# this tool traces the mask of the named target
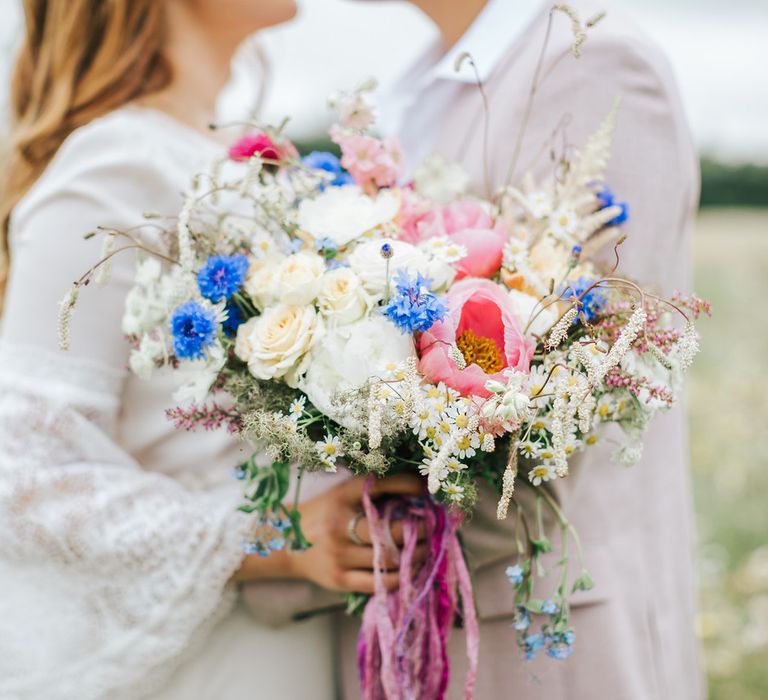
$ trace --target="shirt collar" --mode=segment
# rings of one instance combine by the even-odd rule
[[[494,71],[509,48],[539,11],[542,5],[541,0],[489,0],[486,6],[461,38],[424,76],[427,81],[444,80],[466,83],[476,83],[475,72],[469,62],[464,61],[460,71],[455,71],[455,64],[458,57],[465,53],[470,54],[474,61],[481,82],[485,82]],[[429,52],[434,55],[434,48]]]

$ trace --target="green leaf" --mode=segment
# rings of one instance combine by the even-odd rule
[[[586,591],[590,590],[595,586],[594,581],[588,572],[584,569],[579,576],[574,582],[572,590],[573,594],[578,591]]]
[[[525,608],[530,612],[539,614],[541,613],[544,602],[542,599],[533,598],[526,603]]]

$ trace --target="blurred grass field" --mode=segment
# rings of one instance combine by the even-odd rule
[[[768,209],[709,209],[702,212],[695,240],[695,290],[713,302],[713,318],[701,320],[702,350],[692,371],[690,402],[692,461],[699,536],[700,600],[699,630],[703,645],[712,700],[765,700],[768,696],[768,414],[768,374],[764,368],[768,350],[768,314],[762,304],[768,297]]]

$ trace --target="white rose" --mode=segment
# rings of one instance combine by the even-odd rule
[[[320,289],[321,278],[325,270],[324,260],[318,254],[307,252],[300,252],[284,259],[276,271],[273,278],[273,288],[277,299],[286,304],[301,306],[308,304],[314,301]]]
[[[366,233],[394,219],[400,211],[400,199],[398,194],[391,190],[383,190],[375,196],[368,196],[357,186],[328,187],[314,199],[306,199],[300,204],[298,212],[298,225],[316,239],[329,238],[339,247],[345,246]]]
[[[236,356],[248,364],[251,374],[258,379],[266,380],[284,378],[286,383],[295,387],[299,376],[306,366],[308,352],[322,334],[322,320],[312,306],[293,306],[282,304],[268,308],[263,314],[250,320],[238,328],[235,347]]]
[[[274,285],[275,274],[285,257],[275,255],[256,260],[251,262],[247,276],[244,283],[244,289],[258,309],[262,310],[276,300]]]
[[[536,313],[537,315],[525,334],[543,337],[559,319],[556,305],[543,309],[538,299],[521,291],[512,289],[508,292],[522,331]]]
[[[350,391],[363,386],[370,378],[378,375],[387,364],[403,362],[415,353],[411,337],[400,333],[396,327],[383,317],[376,315],[330,331],[323,337],[323,342],[315,346],[310,354],[308,368],[299,386],[316,408],[345,427],[358,430],[363,427],[347,414],[337,414],[332,405],[332,397],[338,392]]]
[[[425,275],[430,270],[428,257],[416,247],[405,242],[386,239],[378,239],[369,241],[357,246],[348,259],[352,270],[359,276],[366,291],[378,300],[384,296],[387,280],[387,261],[381,255],[382,245],[389,244],[392,248],[393,254],[389,261],[390,285],[394,286],[394,277],[397,270],[404,269],[413,277],[418,271]]]
[[[318,295],[318,303],[322,314],[340,323],[350,323],[359,319],[364,315],[368,307],[366,294],[359,277],[349,268],[339,268],[326,273],[322,279],[320,291]]]

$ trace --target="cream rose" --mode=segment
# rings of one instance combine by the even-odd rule
[[[262,310],[277,300],[274,282],[276,271],[284,260],[284,256],[275,255],[252,261],[244,285],[244,289],[258,309]]]
[[[277,298],[283,303],[300,306],[308,304],[314,301],[320,289],[321,278],[325,270],[324,260],[318,255],[310,252],[299,252],[284,259],[275,273],[273,280],[273,288]]]
[[[322,335],[323,327],[321,318],[312,306],[292,306],[282,303],[268,309],[261,315],[250,320],[238,328],[235,347],[235,354],[247,364],[252,375],[258,379],[265,380],[283,378],[288,385],[293,387],[297,385],[299,376],[306,368],[308,352]]]
[[[390,278],[393,279],[397,270],[404,269],[412,276],[419,272],[426,274],[429,269],[430,262],[427,256],[415,246],[404,242],[388,239],[377,239],[358,245],[349,257],[350,268],[359,276],[366,291],[377,300],[384,296],[387,279],[387,261],[380,255],[381,248],[386,242],[391,246],[393,253],[389,261]]]
[[[411,336],[403,335],[389,320],[377,315],[328,331],[323,338],[323,342],[316,345],[310,353],[307,371],[298,385],[317,409],[345,427],[352,429],[363,428],[353,418],[334,409],[332,399],[335,394],[361,387],[372,377],[380,375],[384,367],[391,363],[399,364],[415,353]]]
[[[326,317],[342,324],[350,323],[359,319],[364,315],[368,307],[366,294],[362,286],[360,278],[349,268],[339,268],[326,273],[322,279],[320,291],[318,295],[318,302],[321,313]]]

